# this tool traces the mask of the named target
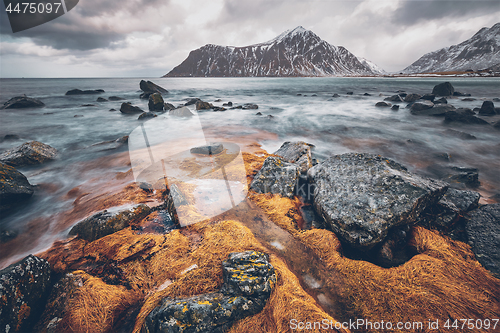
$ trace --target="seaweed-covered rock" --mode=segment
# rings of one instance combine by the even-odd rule
[[[340,155],[333,156],[315,166],[308,171],[309,181],[315,185],[314,196],[314,206],[316,211],[342,240],[355,248],[367,250],[382,242],[391,228],[414,223],[425,208],[436,203],[443,195],[448,187],[445,183],[421,177],[408,172],[405,167],[394,161],[377,155],[360,153],[348,153]]]
[[[476,255],[477,259],[484,267],[492,272],[498,277],[500,277],[500,239],[498,235],[500,228],[500,204],[491,204],[480,207],[480,208],[469,213],[470,218],[466,226],[467,235],[473,251]]]
[[[266,158],[262,167],[254,178],[250,186],[250,189],[258,193],[266,193],[279,194],[285,197],[293,197],[295,187],[298,181],[300,173],[298,166],[292,163],[285,162],[281,157],[271,157]]]
[[[23,332],[30,331],[34,324],[33,319],[37,317],[43,309],[45,299],[50,287],[51,271],[49,263],[45,260],[32,255],[29,255],[22,260],[0,271],[0,329],[3,332]]]
[[[291,163],[295,163],[299,168],[302,173],[306,173],[309,168],[312,167],[312,157],[311,150],[314,146],[305,142],[300,141],[296,142],[290,142],[288,141],[283,143],[281,147],[275,152],[273,154],[281,157],[287,162]]]
[[[213,105],[211,103],[207,102],[205,102],[200,100],[195,103],[196,110],[208,110],[213,108]]]
[[[39,100],[22,95],[22,96],[13,97],[6,102],[4,104],[1,108],[2,109],[7,109],[28,108],[36,108],[45,106],[45,104]]]
[[[132,227],[136,232],[140,234],[145,233],[149,233],[164,234],[168,233],[173,230],[178,228],[178,227],[174,220],[167,210],[162,209],[153,212],[141,221],[140,225],[136,225]]]
[[[0,163],[0,214],[3,214],[16,206],[29,199],[34,194],[34,189],[25,176],[14,168],[10,166]]]
[[[180,299],[165,298],[147,317],[142,330],[149,333],[198,332],[216,332],[221,333],[227,330],[234,321],[256,314],[264,308],[276,281],[276,276],[273,268],[265,254],[253,251],[248,251],[240,253],[232,253],[223,264],[224,284],[220,292],[206,294]]]
[[[159,93],[154,93],[149,96],[148,107],[150,111],[162,111],[164,110],[164,106],[165,104],[162,95]]]
[[[90,242],[123,229],[127,227],[131,224],[143,218],[149,214],[151,210],[147,205],[140,204],[128,209],[122,210],[115,212],[110,212],[106,210],[97,213],[77,223],[69,232],[70,235],[77,235],[81,238]]]
[[[134,106],[129,102],[126,103],[122,103],[119,111],[125,114],[135,114],[142,113],[145,111],[140,108],[136,106]]]
[[[55,159],[57,155],[57,150],[49,145],[36,141],[31,141],[23,144],[22,145],[6,151],[0,155],[0,162],[7,164],[12,166],[19,167],[30,165],[40,164]]]
[[[437,96],[452,96],[455,90],[454,89],[454,88],[450,82],[444,82],[434,86],[432,93],[433,94]]]

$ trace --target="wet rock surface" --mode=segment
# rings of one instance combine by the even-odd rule
[[[37,99],[32,98],[25,96],[27,95],[24,95],[20,96],[14,97],[5,102],[1,109],[8,109],[29,108],[35,108],[44,107],[45,105],[44,103]]]
[[[276,277],[273,266],[269,262],[268,255],[253,251],[242,252],[230,254],[228,260],[223,262],[223,269],[224,283],[220,292],[212,293],[181,299],[173,299],[167,298],[147,316],[143,329],[144,332],[154,333],[159,332],[167,333],[176,332],[223,332],[229,328],[233,322],[261,311],[264,307],[276,282]]]
[[[22,145],[6,151],[0,155],[0,162],[6,164],[17,167],[40,164],[50,161],[55,159],[57,155],[57,150],[49,145],[36,141],[32,141],[22,144]]]
[[[0,214],[3,214],[9,211],[13,208],[27,200],[34,194],[34,187],[30,184],[25,176],[14,168],[10,166],[0,163]]]
[[[423,111],[433,108],[434,105],[435,104],[430,101],[426,100],[417,100],[417,101],[410,105],[410,112],[415,115],[418,114],[424,114]]]
[[[308,180],[315,185],[314,196],[314,206],[316,211],[342,240],[355,248],[367,250],[380,243],[385,239],[389,230],[395,227],[414,224],[419,216],[427,207],[436,203],[443,195],[448,187],[445,183],[421,177],[408,172],[406,168],[395,161],[371,154],[348,153],[331,157],[315,166],[308,171]]]
[[[134,106],[129,102],[127,103],[122,103],[119,111],[125,114],[135,114],[142,113],[145,111],[140,108],[136,106]]]
[[[294,163],[298,166],[301,173],[306,173],[308,169],[312,167],[312,153],[311,151],[314,146],[305,142],[300,141],[294,142],[290,142],[288,141],[283,143],[281,147],[275,152],[273,154],[278,156],[287,162]]]
[[[97,213],[77,223],[69,232],[70,235],[78,235],[78,237],[90,242],[123,229],[127,227],[131,224],[143,218],[149,214],[151,210],[147,205],[141,204],[132,207],[132,208],[123,210],[116,212],[110,212],[106,210]]]
[[[498,236],[498,232],[500,229],[500,204],[491,204],[480,207],[480,208],[469,213],[469,220],[466,226],[466,230],[469,242],[470,243],[478,261],[487,269],[493,273],[498,277],[500,277],[500,239]]]
[[[140,88],[143,92],[140,96],[140,98],[144,99],[148,99],[150,95],[154,94],[155,93],[163,94],[167,94],[168,92],[169,91],[162,87],[157,85],[151,81],[140,80],[140,85],[139,83]]]
[[[279,194],[285,197],[293,197],[296,184],[297,184],[300,173],[298,166],[292,163],[287,162],[278,157],[268,157],[264,162],[263,166],[255,176],[250,186],[250,189],[258,193],[266,193]]]
[[[29,255],[19,262],[11,265],[0,271],[0,329],[4,332],[30,332],[34,322],[43,309],[45,299],[50,287],[51,271],[49,263],[45,260],[32,255]]]

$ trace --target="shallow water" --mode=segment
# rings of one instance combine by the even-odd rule
[[[404,90],[409,93],[430,93],[434,85],[449,80],[458,92],[471,93],[475,101],[469,102],[454,97],[448,101],[457,107],[480,107],[483,101],[499,96],[500,79],[496,78],[199,78],[152,78],[151,80],[170,91],[164,101],[177,105],[184,103],[187,98],[196,97],[219,106],[228,101],[238,105],[253,103],[260,105],[258,110],[228,110],[224,112],[199,112],[199,118],[207,141],[217,138],[238,143],[241,137],[250,137],[259,142],[269,152],[274,152],[284,141],[303,140],[315,145],[315,155],[320,160],[330,155],[354,151],[380,154],[404,164],[412,171],[435,177],[437,168],[451,166],[478,167],[481,186],[478,190],[486,197],[500,192],[500,132],[491,126],[443,125],[442,118],[412,116],[403,102],[399,111],[374,107],[375,103],[399,90]],[[122,101],[96,102],[97,97],[120,96],[147,111],[147,100],[139,99],[139,78],[125,79],[1,79],[0,103],[21,94],[40,99],[47,105],[42,109],[1,110],[0,139],[9,134],[19,135],[19,139],[0,141],[0,152],[31,140],[41,141],[58,149],[60,154],[56,161],[39,166],[20,168],[32,184],[39,185],[33,198],[15,213],[0,219],[0,230],[10,230],[26,236],[26,243],[18,250],[1,255],[0,268],[30,253],[35,253],[50,247],[53,241],[66,236],[68,221],[62,221],[63,213],[72,208],[74,198],[68,198],[67,193],[74,188],[91,183],[96,187],[109,185],[106,180],[130,169],[128,163],[113,163],[113,159],[127,154],[127,146],[109,142],[129,134],[143,122],[137,120],[137,115],[125,115],[111,109],[119,110]],[[105,93],[97,95],[64,96],[65,91],[72,89],[105,89]],[[466,141],[450,135],[446,130],[450,128],[476,135],[477,139]],[[500,119],[499,115],[483,118],[492,123]],[[9,243],[0,244],[0,252],[4,252]],[[32,227],[39,220],[45,221],[37,228]],[[450,159],[444,160],[440,156],[447,153]],[[193,130],[187,126],[179,132]],[[338,93],[340,97],[332,98],[333,93]]]

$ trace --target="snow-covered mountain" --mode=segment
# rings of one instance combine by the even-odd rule
[[[478,70],[485,69],[500,63],[500,22],[488,29],[485,27],[480,30],[471,38],[459,44],[448,47],[426,54],[409,66],[403,70],[403,73],[422,73],[455,71]]]
[[[268,42],[242,47],[221,46],[209,44],[190,52],[189,56],[179,65],[163,77],[248,77],[277,76],[334,76],[379,75],[371,66],[363,63],[355,56],[342,46],[334,46],[328,43],[312,32],[300,26],[294,29],[286,31]]]
[[[384,75],[388,73],[383,69],[371,61],[365,58],[359,57],[357,57],[360,62],[367,67],[375,74],[380,75]]]

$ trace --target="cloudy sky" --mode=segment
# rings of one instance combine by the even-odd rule
[[[439,0],[368,0],[360,1],[312,0],[80,0],[77,6],[66,14],[50,22],[22,32],[12,33],[5,11],[0,12],[0,74],[2,78],[15,77],[158,77],[166,73],[185,59],[190,51],[209,43],[223,45],[244,46],[269,40],[286,30],[300,25],[312,31],[331,44],[345,47],[357,56],[364,57],[374,62],[387,71],[392,72],[403,69],[424,54],[468,39],[483,27],[490,27],[500,21],[500,0],[451,1]]]

